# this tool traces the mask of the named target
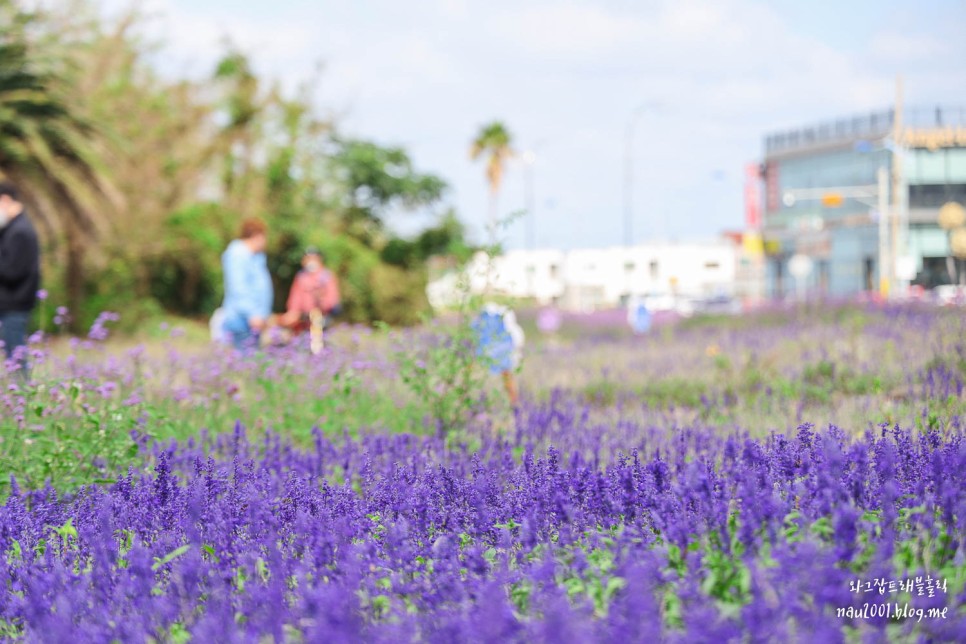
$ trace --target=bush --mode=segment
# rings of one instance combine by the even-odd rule
[[[70,313],[78,323],[78,329],[87,330],[103,311],[112,311],[120,314],[120,319],[114,328],[121,333],[129,333],[143,327],[148,321],[156,319],[163,313],[163,308],[158,301],[149,296],[139,298],[137,280],[130,265],[121,258],[112,258],[103,269],[88,271],[87,293],[82,310]]]
[[[429,312],[429,304],[425,292],[426,280],[423,271],[405,271],[399,268],[378,263],[372,270],[370,286],[372,294],[372,318],[394,325],[413,325],[419,322],[422,316]]]

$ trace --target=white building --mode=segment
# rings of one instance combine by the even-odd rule
[[[650,294],[673,294],[685,297],[705,297],[715,295],[735,295],[741,249],[733,241],[725,239],[706,243],[659,243],[627,247],[615,247],[599,249],[510,251],[490,261],[480,252],[471,262],[462,276],[451,273],[430,283],[427,292],[431,304],[436,308],[448,306],[458,297],[460,280],[472,293],[484,293],[489,282],[491,293],[534,300],[540,305],[555,304],[567,309],[587,311],[618,306],[626,302],[629,297]]]

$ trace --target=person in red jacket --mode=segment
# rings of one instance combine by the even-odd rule
[[[287,302],[286,311],[281,320],[283,325],[297,332],[304,331],[311,328],[311,318],[319,314],[326,323],[341,310],[340,296],[337,277],[333,272],[324,265],[324,258],[320,250],[312,246],[305,250],[302,261],[303,269],[298,272],[292,284]]]

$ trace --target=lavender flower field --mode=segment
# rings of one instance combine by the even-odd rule
[[[431,380],[429,398],[416,395],[399,377],[407,358],[419,365],[440,337],[438,327],[389,332],[339,328],[319,358],[297,345],[243,358],[205,345],[188,329],[157,329],[139,346],[106,337],[112,319],[104,315],[85,340],[36,339],[29,381],[13,371],[2,377],[0,432],[0,638],[28,641],[216,642],[229,641],[554,641],[963,641],[966,637],[965,485],[966,323],[960,309],[851,306],[765,312],[741,318],[687,320],[658,326],[648,336],[632,337],[607,318],[574,317],[552,338],[529,329],[519,409],[509,409],[496,381],[470,391]],[[443,427],[432,403],[462,396],[470,403],[459,427]]]

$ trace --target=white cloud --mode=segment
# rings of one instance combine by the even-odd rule
[[[874,36],[868,47],[868,55],[874,60],[883,64],[907,64],[911,62],[930,62],[941,61],[943,57],[951,53],[948,49],[947,43],[933,36],[889,31],[880,33]]]
[[[121,16],[134,6],[143,18],[140,28],[145,37],[164,44],[154,59],[163,72],[201,77],[209,75],[229,42],[248,55],[256,70],[273,75],[291,83],[305,79],[312,70],[319,57],[312,54],[316,44],[315,31],[311,23],[305,22],[290,14],[278,13],[263,17],[247,15],[239,11],[219,11],[205,6],[191,5],[173,0],[145,0],[135,3],[128,0],[102,0],[101,4],[108,15]]]
[[[410,34],[379,41],[352,59],[340,58],[337,51],[331,58],[329,79],[333,84],[343,86],[349,91],[376,100],[395,98],[433,86],[450,84],[460,79],[455,62],[441,50],[428,41]]]
[[[461,19],[467,17],[469,14],[469,0],[439,0],[438,3],[439,8],[444,14],[453,18]]]
[[[497,31],[520,49],[534,55],[543,55],[573,57],[591,54],[598,57],[626,45],[638,30],[640,26],[634,20],[592,5],[584,4],[555,2],[537,6],[524,6],[508,11],[498,13],[495,21]]]

